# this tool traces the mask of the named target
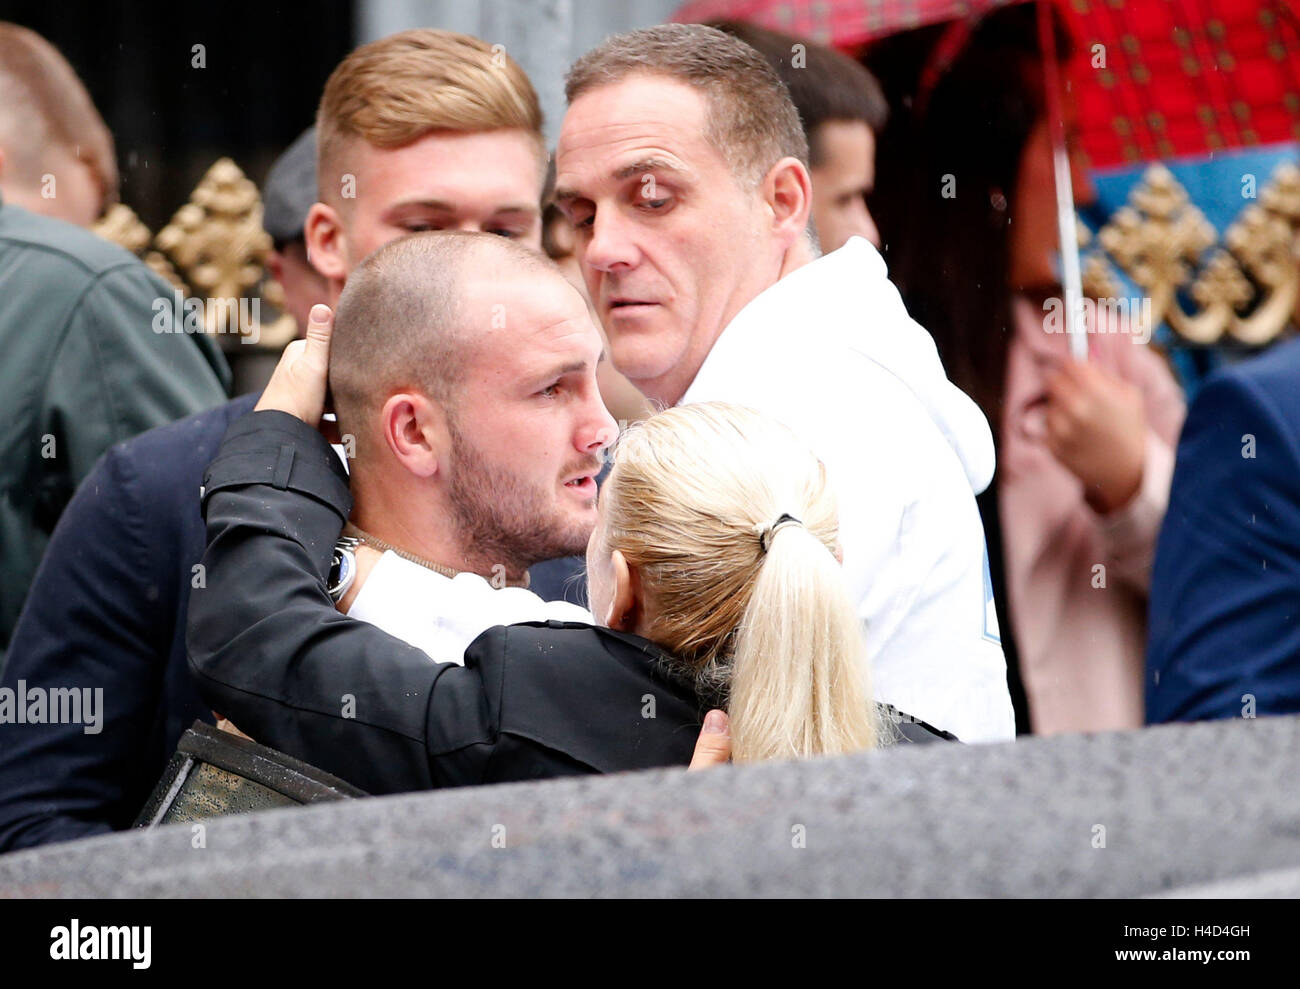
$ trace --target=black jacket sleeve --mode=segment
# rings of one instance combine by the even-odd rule
[[[338,613],[325,589],[333,545],[352,506],[344,470],[323,437],[300,421],[279,412],[257,412],[234,424],[206,476],[204,501],[208,546],[204,559],[206,585],[191,594],[187,642],[191,667],[205,701],[258,741],[317,766],[375,794],[500,779],[503,759],[525,778],[531,760],[538,776],[592,770],[518,737],[502,737],[485,691],[480,667],[469,652],[466,666],[434,663],[424,652],[376,627]],[[490,632],[474,644],[479,651],[492,651],[494,639]]]

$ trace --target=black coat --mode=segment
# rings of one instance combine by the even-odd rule
[[[336,611],[325,589],[333,545],[352,507],[345,473],[317,431],[283,413],[263,411],[235,423],[205,477],[206,587],[191,596],[188,642],[190,661],[205,701],[258,741],[324,769],[372,793],[681,765],[690,760],[704,713],[717,699],[698,696],[689,681],[671,672],[671,658],[653,643],[634,635],[576,623],[530,623],[489,629],[466,649],[465,664],[435,664],[418,648]],[[905,721],[898,725],[906,737],[935,737],[923,728]]]

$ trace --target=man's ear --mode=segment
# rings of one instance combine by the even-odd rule
[[[384,405],[380,417],[383,439],[397,461],[413,475],[424,478],[431,477],[445,469],[451,446],[450,433],[445,412],[440,404],[417,392],[403,392],[391,396]]]
[[[611,555],[611,566],[614,586],[605,623],[608,628],[621,631],[633,632],[639,627],[642,616],[642,608],[639,571],[629,564],[620,550],[614,550]]]
[[[282,283],[282,278],[284,266],[284,258],[278,249],[272,248],[267,254],[265,260],[265,264],[267,272],[273,280]]]
[[[347,269],[346,256],[347,246],[342,223],[337,211],[328,204],[317,202],[310,209],[305,223],[304,232],[309,263],[329,282],[336,295],[346,278]]]
[[[811,180],[808,170],[797,158],[787,157],[782,159],[769,170],[763,182],[762,193],[772,215],[773,230],[787,247],[803,236],[809,222],[812,201]]]

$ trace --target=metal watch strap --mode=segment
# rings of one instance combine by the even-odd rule
[[[354,551],[361,541],[353,537],[340,537],[335,546],[327,583],[327,590],[332,600],[336,603],[340,601],[354,582],[357,574],[357,563]]]

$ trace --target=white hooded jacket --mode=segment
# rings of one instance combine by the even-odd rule
[[[750,407],[792,427],[822,459],[838,495],[844,571],[865,627],[876,697],[968,742],[1012,739],[1014,722],[988,572],[983,533],[975,498],[991,481],[995,464],[992,435],[985,417],[972,400],[948,380],[930,335],[909,316],[879,254],[867,240],[855,237],[840,249],[791,272],[746,305],[721,334],[680,403],[723,401]]]

